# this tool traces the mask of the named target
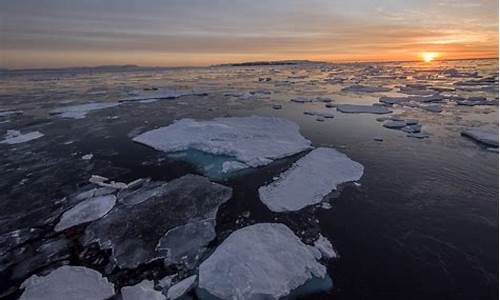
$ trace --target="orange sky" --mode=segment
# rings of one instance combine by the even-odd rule
[[[192,0],[176,1],[151,0],[138,2],[133,0],[85,1],[53,0],[27,0],[23,1],[5,1],[0,4],[1,31],[0,40],[0,67],[16,68],[114,64],[134,64],[151,66],[205,65],[256,60],[301,59],[332,61],[409,60],[421,59],[421,52],[437,52],[440,59],[453,59],[498,56],[498,0],[410,0],[406,1],[384,0],[353,0],[348,2],[332,0],[275,0],[265,2],[236,0],[232,1],[219,0],[213,1]]]

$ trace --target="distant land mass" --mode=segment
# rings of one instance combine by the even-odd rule
[[[251,62],[233,63],[214,65],[215,66],[270,66],[289,65],[309,64],[313,64],[326,63],[321,61],[299,60],[281,60],[279,61],[257,61]]]

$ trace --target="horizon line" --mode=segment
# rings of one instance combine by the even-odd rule
[[[165,66],[158,65],[154,66],[150,66],[131,64],[116,64],[108,65],[80,66],[56,67],[15,68],[8,68],[0,67],[0,71],[33,71],[75,69],[91,69],[108,67],[113,68],[157,68],[155,69],[164,68],[201,68],[225,66],[229,66],[234,64],[268,62],[282,62],[291,61],[317,63],[337,64],[346,63],[393,63],[416,62],[424,62],[421,60],[416,59],[408,60],[348,60],[326,61],[322,61],[303,59],[284,59],[282,60],[260,60],[252,61],[230,62],[220,64],[198,65]],[[451,61],[474,60],[500,59],[498,55],[494,57],[474,57],[466,58],[434,59],[433,62],[442,61]]]

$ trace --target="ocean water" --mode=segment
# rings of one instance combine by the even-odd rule
[[[53,233],[52,228],[61,212],[58,201],[86,186],[91,175],[96,174],[124,182],[146,177],[166,181],[191,173],[203,174],[203,169],[189,162],[133,142],[131,137],[148,130],[171,124],[175,119],[190,118],[207,120],[217,117],[260,115],[286,118],[298,124],[302,135],[312,141],[313,145],[336,148],[364,166],[365,172],[358,184],[346,184],[340,191],[330,195],[331,210],[312,206],[295,213],[273,213],[259,201],[257,189],[285,170],[303,154],[294,155],[265,167],[214,180],[233,188],[233,198],[221,208],[217,217],[217,237],[210,247],[216,247],[233,231],[246,225],[261,222],[283,222],[307,243],[320,232],[334,244],[340,258],[328,261],[328,271],[333,283],[331,291],[303,296],[307,299],[498,299],[498,152],[461,135],[462,130],[474,127],[498,128],[498,59],[420,63],[400,62],[385,63],[315,64],[164,69],[150,68],[117,70],[95,69],[76,69],[33,71],[9,71],[0,74],[0,112],[13,112],[0,117],[0,141],[8,130],[18,130],[22,133],[37,131],[44,133],[42,137],[20,144],[0,144],[0,251],[0,293],[0,297],[15,298],[20,295],[19,284],[30,275],[66,263],[89,266],[105,273],[106,252],[83,247],[78,239],[85,227],[60,234]],[[445,96],[440,103],[443,112],[437,113],[417,107],[394,105],[392,114],[405,119],[417,119],[429,137],[422,139],[411,138],[404,132],[383,127],[374,114],[347,114],[325,106],[325,102],[296,103],[289,100],[298,97],[330,97],[334,104],[376,104],[382,96],[405,96],[398,87],[413,84],[422,85]],[[119,286],[137,282],[144,278],[158,278],[171,271],[153,263],[134,270],[114,271],[109,277]],[[86,103],[120,104],[89,112],[76,118],[64,118],[53,110]],[[390,91],[373,93],[343,91],[342,88],[355,84],[390,87]],[[457,98],[480,97],[492,100],[493,105],[457,106]],[[303,114],[309,110],[333,113],[335,118],[318,121],[317,117]],[[92,159],[81,159],[91,153]]]

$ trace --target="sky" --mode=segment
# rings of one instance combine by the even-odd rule
[[[28,68],[134,64],[148,66],[190,66],[261,60],[302,59],[330,61],[375,61],[420,59],[423,52],[434,52],[442,59],[454,59],[480,57],[498,57],[498,0],[254,0],[16,0],[0,0],[0,68]]]

